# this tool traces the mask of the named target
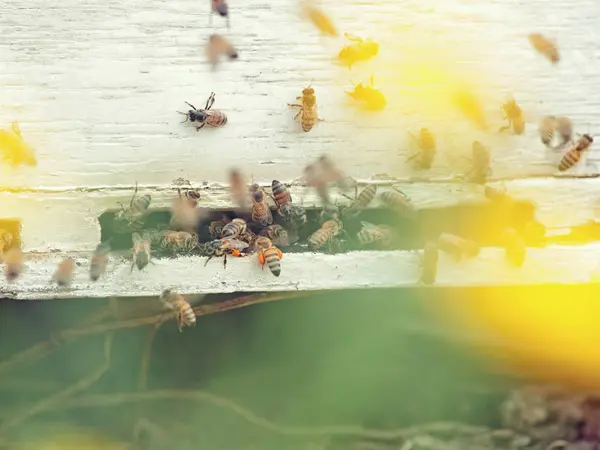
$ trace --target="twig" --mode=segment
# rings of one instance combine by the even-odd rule
[[[155,323],[153,327],[152,325],[149,329],[144,348],[142,352],[142,356],[140,366],[140,371],[138,383],[138,391],[145,391],[147,387],[147,376],[151,358],[152,348],[153,341],[156,334],[163,322],[161,321]]]
[[[20,414],[13,415],[11,419],[6,421],[0,425],[0,436],[9,429],[14,427],[43,411],[50,409],[57,404],[67,399],[73,395],[88,388],[92,385],[103,375],[107,372],[110,366],[110,362],[113,334],[109,332],[106,336],[104,344],[104,351],[105,361],[101,367],[71,386],[61,391],[42,400]]]
[[[383,430],[367,429],[359,426],[347,425],[319,427],[280,426],[246,409],[229,399],[202,391],[174,390],[159,390],[140,393],[129,393],[85,396],[65,401],[52,409],[62,409],[116,406],[143,401],[172,400],[207,401],[222,408],[227,409],[240,416],[250,423],[281,435],[310,436],[329,436],[356,437],[364,439],[385,440],[391,440],[404,439],[428,433],[442,433],[453,432],[468,435],[474,435],[491,432],[489,428],[480,426],[474,426],[453,422],[438,422],[417,426],[391,430]]]

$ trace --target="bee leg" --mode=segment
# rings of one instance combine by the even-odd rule
[[[294,119],[295,121],[302,112],[302,110],[300,110],[294,117]]]
[[[298,104],[289,104],[288,102],[288,106],[291,107],[302,107],[302,105]]]
[[[227,253],[224,253],[224,269],[226,269],[227,261]]]
[[[509,121],[509,125],[505,126],[499,128],[499,132],[503,132],[511,128],[510,122]]]
[[[204,267],[205,265],[205,268],[208,263],[213,257],[214,256],[209,256],[205,262]]]
[[[408,158],[407,158],[405,162],[407,163],[413,160],[421,155],[421,153],[419,152],[415,154]]]
[[[132,262],[130,273],[132,273],[135,265],[135,259],[133,263]]]
[[[205,128],[203,127],[207,124],[205,123],[203,123],[203,124],[197,127],[196,128],[197,132],[198,131],[203,128]]]

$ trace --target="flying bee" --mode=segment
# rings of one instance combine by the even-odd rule
[[[372,110],[381,110],[386,106],[387,102],[383,93],[379,90],[374,88],[374,77],[372,74],[369,80],[369,85],[364,86],[362,82],[354,86],[354,90],[351,92],[346,91],[347,94],[357,101],[362,102],[360,103],[365,109]]]
[[[279,246],[286,247],[290,245],[290,241],[287,230],[280,225],[276,224],[267,227],[260,231],[259,235],[269,238],[274,245]],[[258,246],[258,240],[254,243]]]
[[[137,266],[138,270],[143,270],[151,262],[151,254],[150,237],[147,233],[142,237],[139,233],[135,232],[132,234],[133,252],[133,262],[131,266],[131,272],[133,272],[134,266]]]
[[[571,120],[566,117],[545,116],[541,119],[538,130],[541,142],[547,147],[555,150],[559,149],[572,142],[573,132],[573,128]],[[560,141],[554,145],[551,145],[557,135],[560,139]]]
[[[228,3],[224,0],[211,0],[211,12],[209,18],[209,23],[212,24],[212,18],[213,14],[217,14],[222,17],[226,19],[228,29],[230,27],[229,12],[229,8]]]
[[[194,232],[196,229],[202,217],[203,209],[197,207],[192,197],[179,196],[173,199],[173,202],[171,208],[171,217],[169,223],[172,230],[181,230],[189,232]]]
[[[219,127],[224,126],[227,122],[227,116],[221,110],[210,110],[215,100],[215,93],[212,92],[207,101],[204,109],[198,109],[190,103],[184,102],[192,108],[186,113],[178,111],[177,112],[187,117],[182,123],[189,121],[194,122],[198,122],[200,125],[196,127],[197,131],[207,125],[210,127]]]
[[[364,221],[361,222],[362,228],[357,235],[357,239],[360,244],[364,246],[371,245],[376,245],[383,249],[387,249],[391,247],[394,239],[394,233],[391,227],[384,225],[375,225]]]
[[[324,12],[317,8],[311,5],[303,4],[303,15],[311,22],[324,34],[331,36],[337,36],[338,32],[335,26],[331,20]]]
[[[237,239],[224,238],[211,241],[205,244],[203,250],[204,255],[209,257],[205,263],[205,267],[213,257],[224,257],[224,268],[226,268],[227,260],[227,255],[230,254],[233,256],[242,256],[242,251],[248,248],[249,244]]]
[[[257,223],[264,227],[273,223],[273,217],[269,206],[265,199],[265,195],[263,191],[259,190],[253,194],[252,218],[253,222]]]
[[[225,225],[222,229],[220,237],[225,238],[235,239],[242,235],[246,232],[247,227],[246,223],[243,219],[239,218],[234,218],[231,222]]]
[[[426,242],[424,248],[421,258],[421,276],[419,281],[424,284],[430,285],[435,283],[437,277],[438,267],[439,251],[437,245],[431,242]]]
[[[472,157],[471,161],[472,163],[471,168],[466,175],[467,179],[471,182],[479,184],[484,184],[489,176],[493,173],[489,164],[491,159],[489,150],[482,144],[478,141],[474,141],[472,145]]]
[[[334,239],[339,235],[342,230],[342,222],[337,219],[333,219],[327,221],[316,231],[308,238],[308,245],[311,250],[315,251],[321,248],[327,244],[332,245]]]
[[[237,168],[232,168],[229,172],[229,191],[232,201],[238,206],[244,209],[248,206],[247,196],[244,178],[241,172]]]
[[[258,250],[258,260],[263,269],[266,263],[274,276],[279,277],[281,270],[281,260],[283,255],[280,249],[274,246],[269,238],[262,236],[256,240],[255,246]]]
[[[8,230],[0,229],[0,261],[1,263],[3,253],[8,250],[11,246],[13,241],[13,236],[10,232],[6,231]]]
[[[561,147],[572,141],[573,133],[573,127],[570,118],[560,116],[556,118],[555,128],[559,135],[562,141],[557,148]]]
[[[521,267],[524,261],[526,254],[526,246],[523,240],[514,229],[506,229],[502,234],[501,238],[505,251],[506,259],[512,264],[517,267]]]
[[[478,255],[480,250],[478,245],[473,241],[469,240],[447,233],[442,233],[439,237],[437,242],[438,248],[454,257],[455,259],[459,260],[463,257],[474,257]]]
[[[578,139],[578,140],[563,156],[559,164],[558,169],[561,173],[571,168],[577,164],[580,160],[584,152],[588,150],[594,141],[593,137],[589,134],[585,134]]]
[[[369,38],[365,39],[345,32],[344,35],[351,43],[343,48],[338,55],[338,59],[343,65],[347,65],[349,69],[356,63],[360,61],[365,61],[370,59],[377,55],[379,51],[379,44]]]
[[[20,276],[24,268],[24,264],[23,263],[24,257],[23,253],[20,248],[16,247],[11,247],[3,256],[3,261],[5,266],[4,270],[6,279],[9,283],[13,281]]]
[[[200,190],[192,188],[190,181],[182,178],[178,178],[172,182],[177,186],[177,188],[179,199],[184,199],[194,208],[198,206],[198,203],[201,197]],[[182,186],[187,186],[182,194]]]
[[[94,251],[91,258],[90,267],[90,278],[92,281],[96,281],[104,274],[109,260],[109,256],[111,249],[109,242],[99,243]]]
[[[484,185],[484,194],[487,199],[493,202],[499,202],[504,201],[509,199],[505,185],[501,187],[503,188],[498,188],[488,185]]]
[[[318,122],[324,120],[319,118],[318,113],[315,92],[310,86],[303,89],[302,92],[302,96],[296,98],[296,100],[301,100],[301,104],[288,104],[289,107],[299,107],[300,109],[294,118],[295,121],[300,115],[300,120],[303,132],[309,132],[316,124]]]
[[[533,48],[549,60],[554,64],[559,63],[560,57],[556,44],[549,40],[549,39],[538,33],[533,33],[528,35],[528,39]]]
[[[525,130],[525,122],[522,110],[518,105],[514,99],[510,99],[501,106],[505,114],[505,120],[508,120],[508,125],[500,128],[499,131],[501,132],[512,128],[513,133],[517,135],[522,135]]]
[[[165,289],[161,294],[159,298],[163,305],[169,309],[177,311],[177,322],[179,331],[181,332],[184,326],[195,326],[196,322],[196,316],[191,306],[184,296],[174,292],[170,289]]]
[[[372,202],[376,195],[377,191],[377,184],[370,184],[365,187],[355,198],[350,204],[343,212],[344,215],[348,217],[355,217]]]
[[[126,208],[121,204],[121,210],[115,216],[113,220],[113,226],[116,232],[123,233],[141,228],[144,225],[145,217],[151,203],[151,194],[146,194],[139,196],[137,195],[138,189],[138,185],[136,181],[135,189],[128,208]]]
[[[326,183],[331,183],[343,190],[348,190],[353,188],[354,190],[355,197],[357,196],[358,184],[356,180],[350,176],[348,176],[326,155],[322,155],[317,159],[317,164],[321,172],[322,177]]]
[[[430,169],[434,160],[436,152],[436,143],[434,135],[426,128],[421,128],[418,138],[413,134],[409,132],[409,135],[419,148],[419,152],[408,158],[406,162],[417,159],[415,166],[418,169]]]
[[[182,252],[183,253],[188,253],[197,248],[198,242],[198,235],[195,233],[190,233],[183,231],[165,231],[161,244],[161,248],[165,250],[170,249],[174,253]]]
[[[75,267],[75,261],[71,258],[66,258],[58,264],[57,269],[54,273],[52,277],[52,281],[56,282],[60,287],[65,287],[70,285],[73,279],[74,275]]]
[[[541,142],[547,147],[551,147],[551,144],[554,139],[555,133],[556,116],[544,116],[541,120],[539,124],[538,130]]]
[[[238,59],[238,52],[227,39],[220,35],[216,34],[212,34],[209,38],[209,41],[205,52],[208,60],[212,65],[213,70],[215,69],[219,62],[221,55],[224,55],[231,60]]]
[[[314,163],[306,166],[304,170],[304,177],[308,186],[313,188],[316,190],[319,197],[324,205],[328,205],[330,202],[327,183],[324,178],[316,163]]]
[[[223,228],[224,228],[225,224],[223,221],[211,221],[209,225],[208,229],[210,237],[213,239],[218,239],[221,237]]]
[[[292,199],[289,191],[287,187],[282,183],[277,180],[273,180],[271,187],[272,187],[273,199],[278,207],[278,212],[283,218],[290,219],[292,212]]]
[[[403,216],[410,219],[415,219],[417,215],[416,209],[410,200],[408,196],[401,191],[395,188],[394,188],[380,194],[379,198],[380,197],[384,204],[391,208],[398,213]]]

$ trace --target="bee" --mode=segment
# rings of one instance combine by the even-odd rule
[[[203,128],[207,125],[210,127],[219,127],[224,126],[227,122],[227,116],[221,110],[210,110],[215,100],[215,93],[212,92],[207,101],[204,109],[198,109],[190,103],[184,102],[192,108],[192,109],[185,113],[178,111],[177,112],[187,117],[182,123],[189,121],[194,122],[198,122],[200,125],[196,127],[197,131]]]
[[[337,219],[333,219],[327,221],[316,231],[308,238],[308,245],[310,249],[314,251],[320,249],[326,244],[332,244],[333,240],[339,235],[342,230],[342,222]]]
[[[184,296],[174,292],[170,289],[165,289],[160,295],[159,299],[168,309],[177,310],[177,322],[179,331],[181,332],[184,326],[195,326],[196,322],[196,316],[191,306]]]
[[[205,267],[213,257],[224,257],[224,268],[226,268],[227,260],[227,254],[231,254],[233,256],[242,256],[242,251],[249,247],[249,244],[237,239],[224,238],[211,241],[205,244],[203,250],[204,255],[209,257],[205,263]]]
[[[299,107],[300,109],[294,118],[295,121],[300,115],[300,120],[303,131],[306,132],[310,131],[318,121],[323,121],[319,118],[316,101],[316,97],[314,94],[314,89],[309,86],[309,87],[302,89],[302,97],[297,97],[296,100],[301,100],[301,104],[288,104],[289,107]]]
[[[135,232],[132,234],[133,252],[133,262],[131,266],[131,273],[133,271],[134,266],[137,266],[138,270],[143,270],[151,261],[151,254],[150,237],[147,233],[142,237],[139,233]]]
[[[220,237],[233,239],[237,238],[245,233],[247,228],[246,222],[240,218],[234,218],[231,222],[225,225],[222,229]]]
[[[212,64],[212,68],[215,69],[219,61],[221,55],[225,55],[227,57],[231,60],[238,59],[238,53],[237,51],[226,38],[217,34],[213,34],[209,37],[209,41],[205,51],[208,61]]]
[[[483,130],[487,129],[487,125],[484,110],[481,102],[476,95],[468,90],[461,89],[453,95],[452,100],[454,104],[463,115],[478,127]]]
[[[256,241],[255,245],[258,250],[258,260],[264,270],[265,263],[267,264],[271,272],[274,276],[279,277],[281,270],[281,266],[280,262],[283,255],[281,251],[272,244],[271,240],[261,235]]]
[[[436,143],[434,135],[426,128],[421,128],[418,139],[414,134],[409,132],[409,135],[419,148],[419,152],[407,159],[406,163],[417,158],[418,158],[416,162],[415,167],[419,169],[430,169],[434,160],[436,152]]]
[[[274,245],[279,246],[286,247],[290,245],[290,242],[287,230],[280,225],[275,224],[267,227],[260,231],[260,235],[268,238],[272,241]],[[258,241],[256,241],[256,245],[258,245]]]
[[[270,208],[265,199],[265,195],[262,190],[258,190],[253,194],[252,219],[256,223],[257,223],[264,227],[273,223],[273,217]]]
[[[473,241],[469,240],[447,233],[442,233],[438,239],[437,246],[443,251],[453,256],[459,261],[463,256],[470,257],[474,257],[478,255],[480,250],[478,245]]]
[[[16,247],[11,247],[3,256],[3,261],[5,266],[4,270],[7,281],[11,282],[18,278],[22,272],[24,268],[23,261],[24,257],[23,253],[20,248]]]
[[[2,260],[2,256],[6,250],[7,251],[11,246],[13,241],[13,235],[9,232],[3,229],[0,229],[0,261]]]
[[[90,278],[92,281],[96,281],[105,273],[106,267],[108,263],[109,258],[109,254],[111,250],[110,244],[107,242],[98,244],[91,257],[90,270]]]
[[[277,180],[273,180],[271,187],[272,187],[273,199],[278,207],[278,213],[283,217],[287,219],[291,218],[292,212],[292,199],[289,191],[287,187],[282,183]]]
[[[343,212],[345,216],[351,217],[355,217],[372,202],[375,197],[377,193],[377,185],[374,184],[370,184],[363,189]]]
[[[356,63],[360,61],[365,61],[370,59],[377,55],[379,51],[379,44],[369,38],[365,39],[345,32],[344,35],[352,43],[344,47],[338,54],[338,59],[342,64],[347,65],[349,69]]]
[[[15,120],[12,124],[10,132],[5,130],[0,130],[0,160],[1,160],[14,167],[22,165],[33,167],[37,166],[37,159],[35,155],[35,150],[24,141],[18,124]]]
[[[321,172],[321,175],[326,183],[332,183],[336,186],[344,190],[354,188],[354,195],[357,196],[358,184],[356,180],[349,176],[346,176],[342,170],[334,164],[334,163],[327,155],[323,155],[317,159],[317,164]]]
[[[311,5],[303,4],[303,15],[311,22],[324,34],[334,37],[338,35],[338,32],[335,26],[329,17],[322,11],[318,8]]]
[[[559,148],[563,146],[572,141],[573,133],[573,127],[570,118],[560,116],[556,118],[555,127],[556,130],[560,136],[562,142],[555,148]]]
[[[517,267],[521,267],[524,261],[526,254],[526,246],[523,240],[514,229],[506,229],[502,234],[501,238],[505,251],[506,259],[512,264]]]
[[[466,175],[467,179],[471,182],[479,184],[484,184],[492,172],[490,165],[490,159],[491,159],[489,150],[482,144],[478,141],[474,141],[472,145],[472,166]]]
[[[312,187],[316,190],[319,197],[324,205],[328,205],[330,201],[327,183],[324,178],[322,173],[319,169],[316,163],[305,166],[304,172],[304,177],[308,186]]]
[[[229,171],[229,190],[232,201],[238,206],[244,209],[246,208],[248,204],[244,178],[243,177],[241,172],[237,169],[234,168]]]
[[[381,200],[388,206],[403,216],[407,218],[412,219],[416,218],[417,212],[414,206],[411,202],[407,195],[401,191],[395,188],[394,189],[381,193],[380,196]]]
[[[365,109],[374,110],[381,110],[386,106],[387,102],[384,96],[380,90],[374,88],[374,77],[372,74],[369,80],[369,85],[364,86],[362,82],[354,86],[354,90],[351,92],[346,91],[347,94],[357,101],[361,102]]]
[[[178,178],[172,182],[177,186],[177,188],[179,199],[185,199],[189,203],[191,207],[196,208],[201,197],[200,190],[198,189],[193,189],[190,181],[182,178]],[[182,193],[181,187],[185,185],[189,186]]]
[[[211,0],[211,12],[209,18],[209,23],[212,24],[212,18],[213,14],[217,14],[222,17],[226,19],[228,29],[230,26],[229,14],[229,10],[228,3],[224,0]]]
[[[523,116],[523,112],[514,99],[510,99],[501,106],[505,114],[505,120],[508,120],[508,125],[500,128],[498,132],[502,132],[511,128],[514,134],[518,135],[522,135],[525,130],[525,121]]]
[[[182,231],[165,231],[161,244],[161,248],[165,250],[170,249],[174,253],[181,252],[188,253],[197,248],[198,242],[198,237],[196,233],[190,233]]]
[[[550,148],[555,135],[556,116],[544,116],[541,120],[539,124],[538,130],[541,142],[546,146]]]
[[[197,207],[197,199],[195,198],[195,194],[191,194],[191,190],[187,191],[191,195],[188,197],[184,196],[180,196],[174,199],[171,208],[171,217],[169,223],[172,230],[183,230],[189,232],[194,232],[196,229],[201,219],[203,211],[202,209]]]
[[[394,233],[391,227],[384,225],[375,225],[364,221],[361,222],[362,228],[357,235],[358,242],[363,246],[375,244],[384,249],[390,248],[393,242]]]
[[[243,234],[240,235],[238,239],[243,242],[247,243],[248,247],[245,252],[246,253],[252,252],[254,249],[254,244],[258,237],[255,233],[250,230],[246,228],[246,229]]]
[[[223,221],[211,221],[209,225],[208,229],[210,237],[213,239],[218,239],[221,237],[223,228],[224,228],[225,224]]]
[[[149,194],[138,196],[138,185],[136,181],[135,189],[128,208],[126,208],[120,203],[121,209],[115,216],[113,220],[113,224],[115,231],[122,233],[141,228],[144,225],[145,217],[151,203],[151,195]]]
[[[322,224],[330,220],[340,220],[340,209],[335,205],[328,205],[323,207],[319,215],[321,225]],[[352,211],[348,211],[348,209],[344,210],[344,215],[348,215],[352,216]]]
[[[53,275],[52,280],[54,281],[61,287],[69,286],[73,279],[75,268],[75,261],[71,258],[66,258],[59,263],[57,269]]]
[[[300,205],[292,205],[292,210],[290,222],[291,222],[293,228],[297,230],[303,226],[307,223],[307,215],[306,211],[304,207]]]
[[[422,255],[421,260],[421,276],[419,281],[424,284],[429,285],[434,284],[436,280],[437,276],[438,267],[439,251],[437,245],[431,242],[426,242]]]
[[[559,63],[560,57],[556,44],[549,40],[549,39],[538,33],[533,33],[528,35],[528,39],[533,48],[539,53],[548,59],[554,64]]]
[[[559,164],[558,169],[560,172],[564,172],[577,164],[580,160],[583,153],[588,150],[594,141],[593,137],[588,134],[585,134],[579,138],[579,139],[563,156]]]
[[[508,197],[506,187],[498,188],[492,186],[486,185],[484,187],[484,194],[487,199],[493,202],[499,202],[503,201],[508,200]]]

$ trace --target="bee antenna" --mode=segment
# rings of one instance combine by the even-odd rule
[[[311,80],[307,88],[310,88],[312,85],[313,80],[311,78]]]

